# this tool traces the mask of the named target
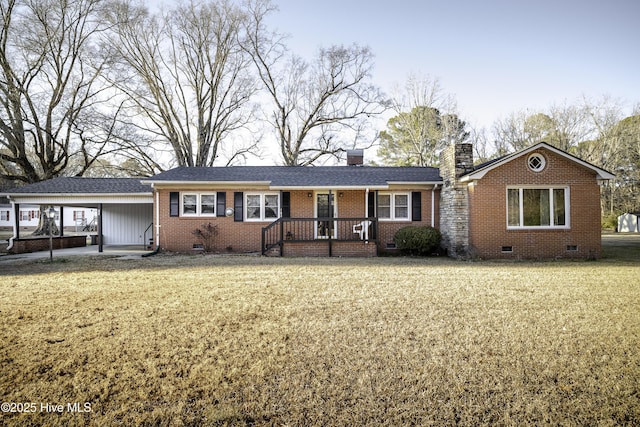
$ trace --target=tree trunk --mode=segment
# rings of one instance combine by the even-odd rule
[[[54,218],[53,220],[49,219],[48,214],[49,206],[40,205],[40,212],[39,223],[36,229],[32,234],[34,236],[49,236],[50,234],[55,236],[59,234],[59,229]]]

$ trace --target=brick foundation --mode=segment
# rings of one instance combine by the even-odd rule
[[[331,255],[329,251],[329,244],[328,240],[317,240],[308,242],[284,242],[284,256],[291,257],[326,257],[330,256],[337,257],[373,257],[377,256],[377,245],[373,242],[367,243],[358,241],[356,242],[351,242],[331,241]]]

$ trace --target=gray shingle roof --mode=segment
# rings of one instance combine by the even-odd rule
[[[334,166],[314,167],[292,166],[237,166],[235,167],[179,167],[159,174],[147,180],[154,182],[267,182],[273,187],[290,187],[369,186],[384,186],[394,182],[430,183],[442,181],[437,168],[425,167],[374,167]]]
[[[141,183],[139,178],[98,178],[76,177],[61,177],[11,189],[6,192],[8,194],[131,194],[142,193],[151,194],[151,187]]]
[[[386,186],[390,183],[399,182],[424,183],[441,182],[438,169],[427,167],[360,167],[338,166],[314,167],[262,166],[237,166],[233,167],[179,167],[146,179],[134,178],[107,178],[61,177],[7,190],[5,194],[151,194],[151,186],[140,181],[165,182],[264,182],[273,187],[346,187]]]

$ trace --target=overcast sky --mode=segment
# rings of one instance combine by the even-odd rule
[[[308,58],[321,46],[356,43],[370,46],[375,54],[374,82],[387,91],[396,83],[403,83],[411,72],[431,75],[439,80],[445,92],[455,96],[461,118],[476,126],[490,127],[495,120],[522,109],[540,110],[555,104],[579,102],[582,96],[598,98],[606,94],[626,102],[629,109],[640,102],[640,0],[487,0],[483,1],[463,0],[272,0],[280,9],[269,21],[274,28],[291,36],[288,43],[293,51]]]

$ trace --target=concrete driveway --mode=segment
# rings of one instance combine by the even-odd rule
[[[66,257],[80,255],[89,255],[96,256],[103,255],[123,257],[140,258],[143,254],[151,252],[148,250],[144,250],[141,245],[105,245],[102,253],[98,252],[98,246],[93,245],[84,247],[61,249],[53,250],[53,257]],[[37,252],[18,254],[4,254],[0,253],[0,265],[3,263],[28,259],[48,259],[50,255],[49,251],[41,251]]]

